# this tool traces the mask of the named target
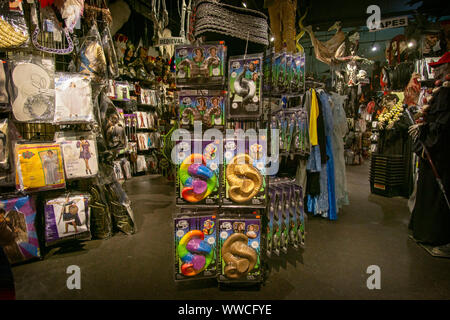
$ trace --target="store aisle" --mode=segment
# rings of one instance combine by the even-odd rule
[[[339,214],[339,220],[334,222],[320,218],[310,217],[307,226],[307,248],[303,251],[290,251],[288,257],[282,256],[270,261],[271,270],[265,285],[259,290],[218,290],[215,280],[174,284],[173,280],[172,233],[171,215],[174,211],[174,187],[159,176],[147,176],[134,178],[126,183],[126,190],[133,203],[138,230],[134,236],[118,235],[106,241],[89,241],[74,252],[52,252],[45,260],[13,267],[18,299],[448,299],[450,295],[450,260],[432,257],[408,238],[407,226],[409,215],[405,199],[380,197],[370,194],[368,179],[368,163],[361,166],[347,167],[348,183],[351,205],[344,208]],[[66,267],[77,264],[81,269],[81,290],[68,290],[66,284]],[[381,290],[368,290],[366,286],[366,268],[371,265],[378,265],[381,269]]]

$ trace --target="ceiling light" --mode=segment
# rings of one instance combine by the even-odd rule
[[[377,51],[378,48],[377,47],[375,44],[373,44],[371,50],[372,51],[374,52]]]
[[[242,2],[243,7],[247,8],[247,4],[244,2]]]
[[[270,42],[273,42],[275,39],[273,36],[270,38]]]

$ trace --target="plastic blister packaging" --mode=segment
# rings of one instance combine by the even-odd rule
[[[255,55],[239,56],[230,57],[228,68],[228,92],[227,117],[232,119],[237,118],[259,118],[262,113],[262,54],[253,54]]]
[[[29,46],[29,36],[28,27],[26,23],[21,2],[19,1],[14,2],[3,0],[0,3],[0,48],[5,49],[9,49],[25,47]]]
[[[15,185],[16,174],[14,154],[14,146],[16,141],[21,138],[20,134],[14,124],[10,119],[1,119],[0,122],[0,186],[10,187],[14,187]]]
[[[9,66],[11,70],[11,97],[12,111],[15,118],[19,122],[42,123],[52,123],[54,118],[55,106],[55,92],[54,87],[55,69],[54,60],[45,58],[35,55],[31,55],[26,58],[18,58],[10,60]]]
[[[69,179],[92,178],[98,174],[98,153],[97,149],[96,138],[92,132],[57,132],[55,135],[55,141],[61,145],[65,173],[66,179],[71,180]]]
[[[41,257],[38,238],[35,225],[36,209],[33,198],[29,196],[5,199],[0,200],[0,242],[5,253],[8,259],[11,264],[19,263],[28,260]]]
[[[217,273],[216,238],[216,217],[215,212],[202,211],[196,214],[183,212],[178,214],[178,217],[174,218],[174,235],[175,255],[174,259],[175,263],[175,280],[201,279],[206,278],[215,277]]]
[[[65,188],[65,179],[60,145],[56,143],[15,143],[15,150],[16,176],[16,186],[19,191],[39,191]]]
[[[84,123],[91,123],[95,121],[92,93],[91,80],[89,76],[85,75],[70,73],[56,73],[55,78],[55,109],[54,124],[61,124]]]
[[[223,218],[218,219],[218,230],[219,264],[219,276],[218,281],[223,282],[235,281],[244,282],[259,282],[261,279],[261,263],[260,259],[261,247],[261,221],[258,216],[246,218],[227,218],[226,211]]]
[[[91,240],[90,223],[90,213],[89,200],[90,196],[87,194],[77,193],[73,193],[62,195],[58,197],[46,199],[44,211],[45,211],[45,242],[46,246],[52,245],[66,241],[75,239],[82,240]]]
[[[222,153],[220,141],[206,140],[197,140],[193,139],[190,141],[178,141],[172,153],[176,159],[177,177],[176,183],[177,193],[176,204],[193,205],[218,205],[220,197],[219,189],[220,185],[221,167],[220,162]]]

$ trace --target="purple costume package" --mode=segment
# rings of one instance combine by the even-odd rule
[[[91,132],[82,133],[64,132],[57,132],[55,135],[55,141],[61,145],[65,174],[67,179],[92,178],[98,174],[98,163],[96,139]]]
[[[90,225],[90,219],[89,196],[82,194],[71,194],[52,199],[47,199],[45,203],[45,239],[46,247],[64,241],[73,239],[86,240],[91,240]]]
[[[209,212],[203,211],[200,216],[191,214],[178,214],[182,216],[174,219],[175,279],[176,281],[198,279],[216,277],[217,273],[216,244],[216,219],[215,212]]]
[[[219,205],[220,195],[220,185],[221,169],[222,145],[221,140],[202,140],[191,139],[187,140],[178,140],[172,154],[177,164],[176,195],[177,193],[176,202],[179,205],[190,205],[203,206]],[[189,137],[193,137],[188,133]]]
[[[36,212],[34,200],[29,196],[7,199],[0,200],[0,243],[10,263],[13,264],[25,261],[31,259],[41,257],[38,239],[36,231],[35,222]]]
[[[261,221],[259,216],[252,215],[248,215],[248,218],[220,218],[218,222],[219,270],[219,282],[231,282],[235,281],[242,282],[259,282],[261,278],[261,263],[260,259],[261,243]],[[230,215],[233,213],[225,213],[224,216]]]

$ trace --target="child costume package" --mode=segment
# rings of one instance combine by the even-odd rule
[[[15,148],[16,170],[16,184],[18,190],[27,191],[31,191],[55,189],[65,188],[65,180],[62,159],[62,152],[59,144],[53,143],[42,143],[22,144],[16,143]]]
[[[47,246],[66,240],[73,239],[88,240],[91,238],[90,229],[90,221],[89,196],[81,194],[78,195],[73,194],[69,195],[47,200],[45,204],[45,241]]]
[[[175,280],[181,280],[215,277],[217,273],[216,244],[216,217],[214,213],[207,214],[203,211],[201,216],[185,215],[174,219],[175,263]]]
[[[220,198],[219,185],[221,169],[220,161],[222,154],[222,145],[220,140],[210,141],[192,139],[191,141],[178,141],[173,151],[177,160],[177,178],[176,182],[177,204],[212,205],[218,205]]]
[[[176,87],[191,86],[202,86],[206,85],[211,86],[220,86],[224,84],[225,78],[225,69],[226,53],[227,49],[223,42],[215,44],[207,44],[196,46],[176,46],[175,51],[176,79]]]
[[[3,249],[10,263],[13,264],[35,258],[40,258],[41,255],[35,225],[36,210],[33,199],[29,196],[7,199],[0,200],[0,241],[3,245]]]
[[[228,70],[228,117],[232,119],[235,118],[259,118],[262,113],[262,75],[263,59],[262,54],[253,54],[255,55],[239,56],[230,57],[229,61]]]
[[[252,206],[265,204],[265,190],[266,186],[265,167],[267,151],[267,143],[266,136],[260,136],[261,141],[257,141],[256,139],[226,138],[224,145],[224,174],[223,183],[224,187],[222,201],[223,205],[231,205],[235,204]]]
[[[260,249],[261,221],[258,216],[244,218],[220,218],[218,222],[218,232],[219,260],[219,281],[224,282],[232,281],[247,282],[258,282],[261,277]],[[225,212],[224,216],[228,215]]]

